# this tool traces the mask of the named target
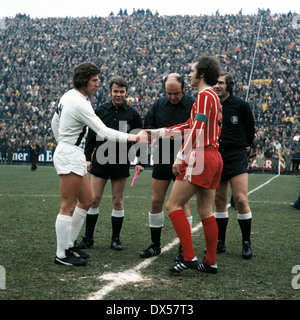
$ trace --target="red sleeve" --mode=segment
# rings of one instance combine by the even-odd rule
[[[210,104],[209,97],[204,93],[206,92],[202,92],[198,94],[198,95],[195,103],[192,110],[191,115],[192,118],[189,119],[190,125],[190,130],[187,135],[181,148],[178,153],[177,157],[183,160],[190,152],[195,146],[205,146],[204,138],[204,134],[206,130],[206,123],[208,119],[210,112]]]

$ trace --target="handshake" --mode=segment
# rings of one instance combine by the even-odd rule
[[[151,143],[151,139],[154,139],[158,137],[159,135],[160,129],[144,129],[146,130],[141,130],[137,135],[129,134],[128,137],[128,141],[131,142],[139,142],[145,144]]]
[[[151,143],[152,141],[158,138],[159,138],[161,129],[144,129],[146,130],[142,130],[136,135],[132,135],[130,134],[128,135],[133,137],[129,137],[128,140],[129,141],[135,142],[139,142],[145,144]],[[182,161],[181,159],[176,158],[172,166],[172,171],[175,176],[181,175],[179,174],[181,173],[180,169]],[[181,132],[180,134],[180,138],[181,136]],[[129,140],[129,139],[133,139],[131,140]]]

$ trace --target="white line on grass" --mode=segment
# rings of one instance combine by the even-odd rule
[[[271,178],[261,185],[254,189],[248,192],[248,196],[249,195],[254,192],[258,190],[263,187],[269,183],[274,179],[280,176],[278,175],[275,176]]]
[[[148,259],[144,260],[135,267],[126,271],[117,273],[107,273],[102,275],[97,278],[100,280],[108,280],[113,281],[106,285],[101,289],[96,292],[91,294],[86,300],[101,300],[109,293],[119,286],[124,285],[128,283],[133,283],[143,281],[151,281],[151,279],[146,278],[141,275],[139,271],[149,266],[154,260],[158,258],[158,256],[155,256]],[[170,243],[164,247],[161,251],[161,254],[169,250],[174,246],[179,243],[179,239],[177,238]],[[248,192],[248,195],[258,190],[263,187],[269,183],[274,179],[278,177],[278,174],[256,188]],[[200,223],[192,229],[192,234],[198,230],[202,227],[202,223]],[[229,204],[226,206],[228,207],[231,205]]]
[[[149,266],[154,260],[158,258],[158,255],[153,257],[149,258],[140,263],[135,267],[126,271],[117,273],[107,273],[102,275],[97,278],[100,280],[111,280],[112,282],[104,287],[98,291],[90,295],[86,300],[101,300],[106,295],[112,291],[118,286],[133,282],[147,281],[151,281],[151,279],[148,279],[142,276],[139,271]],[[169,250],[174,246],[179,243],[179,239],[177,238],[170,243],[163,248],[162,247],[161,254]],[[192,229],[192,233],[198,230],[202,227],[202,223],[200,223]]]
[[[59,197],[62,195],[58,194],[16,194],[18,195],[14,194],[9,193],[11,194],[0,194],[0,197],[5,197],[9,196],[16,197],[16,196],[21,197],[27,197],[25,198],[32,197],[45,197],[43,198],[52,197]],[[248,191],[248,195],[256,191],[270,182],[274,179],[280,175],[276,175],[263,184],[249,192]],[[151,197],[149,196],[142,196],[136,195],[135,197],[139,199],[148,199]],[[103,195],[102,198],[111,198],[111,195]],[[125,198],[129,198],[132,196],[125,196]],[[196,198],[192,198],[191,200],[196,200]],[[230,206],[230,204],[226,206]]]

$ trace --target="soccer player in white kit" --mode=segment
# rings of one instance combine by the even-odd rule
[[[91,128],[95,132],[102,138],[113,141],[126,142],[125,141],[147,143],[149,138],[143,130],[137,135],[129,134],[114,130],[105,126],[101,120],[96,115],[88,98],[89,95],[93,95],[99,86],[99,77],[100,69],[94,64],[89,62],[85,62],[75,66],[73,76],[73,84],[74,88],[68,91],[61,97],[52,120],[52,128],[55,138],[58,143],[53,158],[55,168],[60,178],[61,207],[55,223],[57,242],[57,247],[55,263],[65,265],[84,266],[89,255],[75,247],[74,243],[82,227],[88,210],[92,201],[92,194],[87,171],[86,159],[84,154],[83,145],[87,127]]]

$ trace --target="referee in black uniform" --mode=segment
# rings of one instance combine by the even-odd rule
[[[154,163],[152,175],[152,188],[150,212],[148,213],[151,238],[151,245],[139,254],[141,258],[148,258],[160,254],[161,250],[160,246],[161,232],[164,222],[164,218],[163,205],[168,188],[171,182],[175,177],[172,172],[172,165],[180,147],[174,140],[170,140],[170,146],[167,151],[162,149],[164,144],[162,138],[155,142],[153,157]],[[149,110],[145,118],[144,129],[153,129],[172,126],[177,124],[186,122],[190,116],[191,109],[194,103],[195,99],[184,93],[184,82],[183,77],[176,73],[170,73],[164,80],[164,87],[166,95],[155,102]],[[192,217],[188,202],[184,209],[186,216],[192,226]],[[180,261],[182,254],[181,246],[179,252],[175,258]],[[173,147],[176,146],[176,151]]]
[[[222,129],[219,141],[220,145],[219,150],[222,156],[223,162],[223,168],[221,181],[219,186],[216,191],[215,204],[215,217],[217,221],[219,231],[218,240],[218,253],[225,252],[226,249],[225,242],[226,229],[228,221],[227,198],[228,200],[228,188],[229,182],[231,187],[233,196],[238,212],[237,218],[242,232],[242,257],[249,260],[252,256],[252,252],[250,239],[252,215],[247,198],[248,186],[247,157],[253,143],[255,135],[255,131],[254,118],[249,104],[241,99],[232,95],[234,83],[231,73],[223,72],[214,88],[222,103],[223,108]]]
[[[88,169],[91,174],[91,184],[93,196],[93,202],[87,214],[86,225],[86,232],[81,242],[76,245],[80,248],[88,248],[93,246],[94,242],[93,236],[96,223],[98,219],[99,211],[99,206],[101,201],[105,186],[108,180],[111,179],[112,197],[113,207],[111,219],[112,223],[112,231],[111,248],[115,250],[122,250],[123,247],[120,241],[120,234],[124,216],[124,205],[123,207],[124,193],[127,179],[130,175],[130,161],[128,155],[129,150],[132,145],[131,143],[120,143],[108,141],[99,141],[96,137],[96,133],[89,129],[88,136],[86,141],[85,152]],[[128,84],[126,80],[120,76],[116,76],[111,79],[109,86],[109,93],[112,100],[97,108],[95,112],[107,127],[128,133],[133,130],[142,128],[142,121],[137,111],[126,103],[126,99],[128,92]],[[136,169],[140,173],[144,168],[137,164]]]

